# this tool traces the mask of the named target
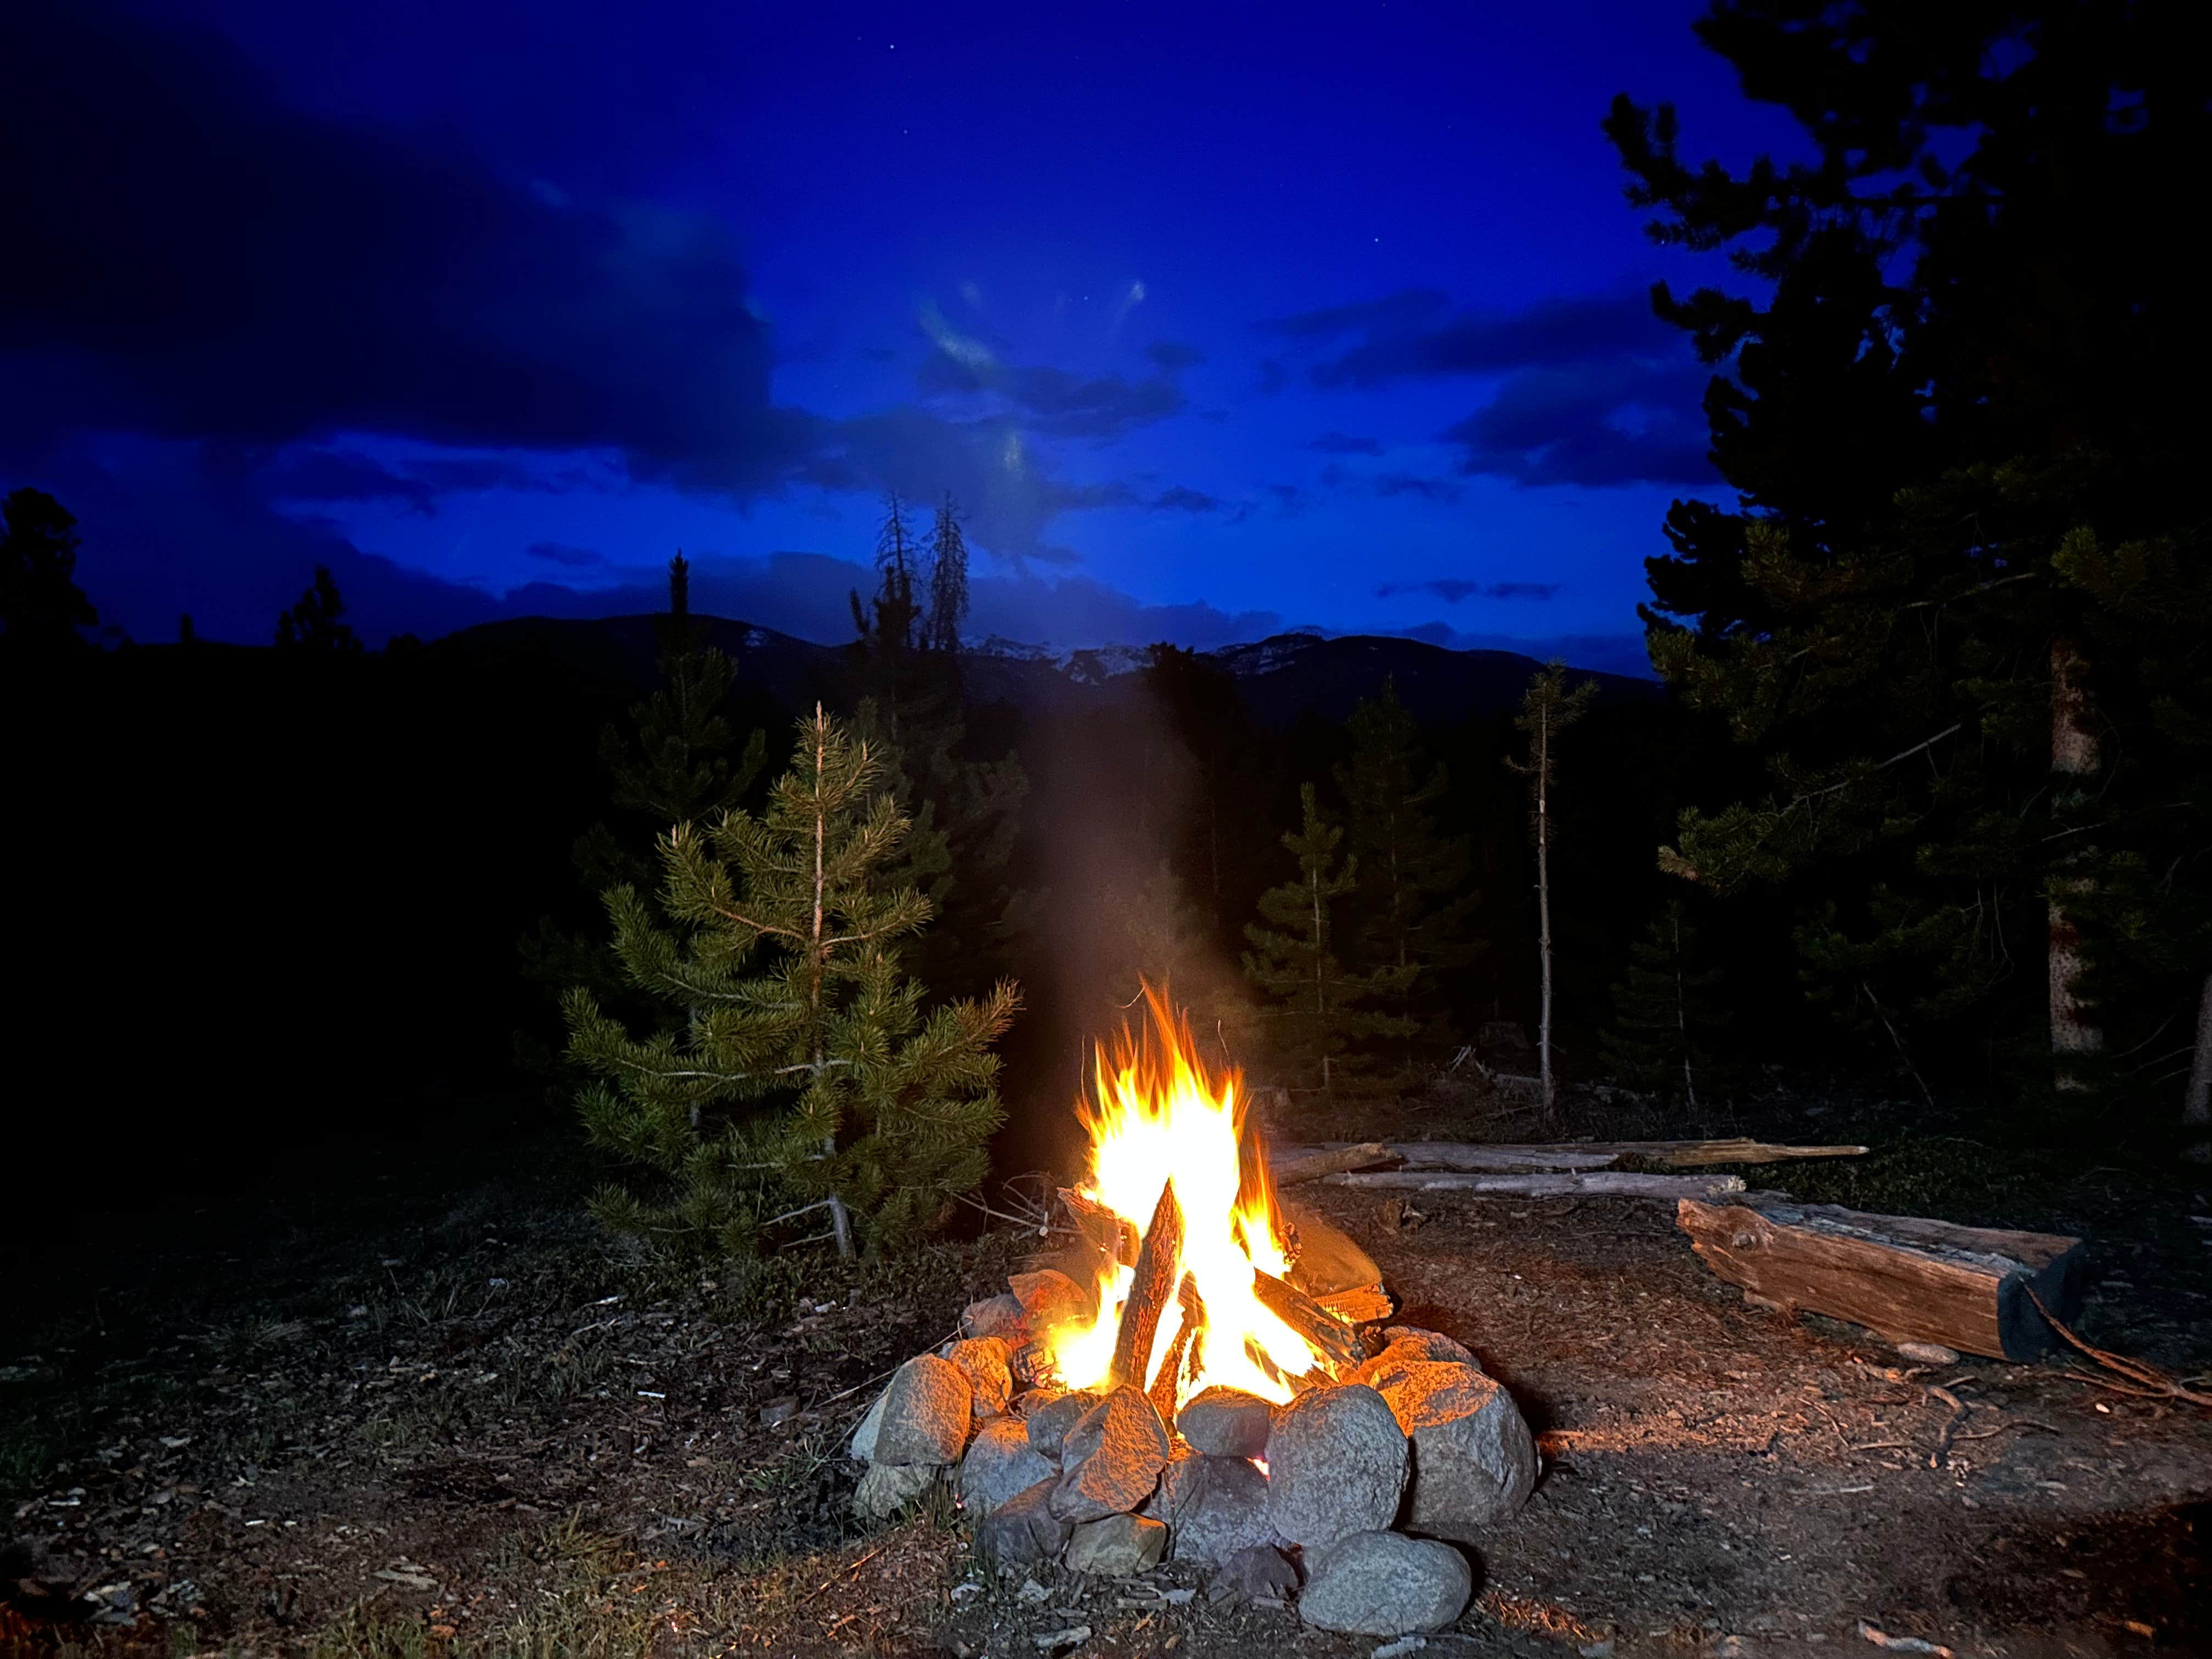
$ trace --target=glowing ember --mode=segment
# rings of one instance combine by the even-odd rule
[[[1230,1386],[1278,1403],[1292,1397],[1289,1379],[1317,1370],[1320,1351],[1258,1299],[1255,1268],[1281,1279],[1290,1268],[1263,1162],[1244,1151],[1240,1073],[1211,1076],[1199,1057],[1186,1021],[1147,986],[1150,1024],[1139,1040],[1123,1030],[1110,1067],[1103,1050],[1095,1056],[1094,1098],[1078,1104],[1091,1141],[1089,1173],[1079,1192],[1144,1233],[1171,1177],[1182,1224],[1179,1256],[1169,1281],[1183,1291],[1166,1304],[1145,1368],[1144,1386],[1152,1390],[1171,1354],[1178,1364],[1172,1397],[1177,1406],[1208,1386]],[[1100,1273],[1097,1321],[1060,1333],[1051,1353],[1061,1379],[1071,1389],[1097,1388],[1107,1380],[1134,1273],[1130,1267],[1110,1260]],[[1179,1344],[1187,1306],[1203,1310],[1198,1330]]]

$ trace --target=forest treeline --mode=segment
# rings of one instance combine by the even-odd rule
[[[1720,1108],[1773,1066],[1848,1073],[1899,1097],[1985,1113],[1995,1132],[2160,1141],[2212,1113],[2212,903],[2206,813],[2212,740],[2212,587],[2199,495],[2209,334],[2185,210],[2212,156],[2206,65],[2183,8],[1953,6],[1937,26],[1895,9],[1746,0],[1713,11],[1698,32],[1802,129],[1797,155],[1733,170],[1686,151],[1675,110],[1618,100],[1604,124],[1656,240],[1711,256],[1711,285],[1653,296],[1709,366],[1711,455],[1734,503],[1676,502],[1643,611],[1664,696],[1580,702],[1571,672],[1526,702],[1419,720],[1378,684],[1349,720],[1264,726],[1215,659],[1160,645],[1141,669],[1048,712],[976,697],[962,665],[966,544],[950,501],[924,526],[894,505],[824,706],[872,755],[904,829],[883,878],[927,902],[902,960],[932,1000],[978,1000],[1014,980],[1027,1007],[1000,1043],[1011,1138],[1063,1120],[1082,1054],[1146,977],[1169,975],[1203,1036],[1304,1102],[1408,1085],[1497,1025],[1542,1031],[1561,1079],[1622,1077],[1695,1114]],[[498,1067],[513,1031],[540,1076],[562,1065],[556,990],[584,985],[641,1035],[659,1018],[614,953],[603,893],[656,891],[672,825],[764,809],[811,709],[779,706],[702,643],[675,577],[653,688],[504,634],[361,651],[325,575],[284,613],[266,653],[198,644],[95,653],[61,506],[26,490],[9,497],[0,643],[27,807],[9,825],[54,945],[54,1030],[107,1030],[108,999],[82,994],[118,939],[156,954],[234,956],[124,1037],[164,1058],[220,1050],[234,1091],[273,1101],[341,1048],[365,1057],[340,1080]],[[127,870],[196,922],[148,932]]]

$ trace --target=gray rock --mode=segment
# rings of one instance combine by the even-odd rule
[[[1271,1425],[1273,1408],[1269,1402],[1236,1389],[1218,1386],[1208,1388],[1186,1403],[1176,1419],[1178,1431],[1200,1453],[1245,1459],[1263,1455]]]
[[[1154,1407],[1142,1391],[1127,1384],[1109,1394],[1067,1432],[1061,1455],[1062,1474],[1051,1498],[1054,1513],[1078,1523],[1136,1510],[1153,1491],[1170,1455],[1170,1437]]]
[[[1009,1292],[969,1304],[960,1316],[959,1331],[962,1338],[1000,1337],[1015,1348],[1026,1340],[1026,1318],[1020,1299]]]
[[[895,1465],[879,1462],[873,1465],[861,1480],[851,1501],[854,1513],[866,1519],[878,1521],[890,1519],[927,1493],[937,1482],[941,1470],[936,1466],[922,1464]]]
[[[1249,1547],[1272,1542],[1276,1535],[1269,1515],[1267,1477],[1243,1458],[1199,1456],[1170,1468],[1172,1482],[1164,1477],[1161,1490],[1168,1494],[1161,1517],[1170,1524],[1172,1555],[1176,1560],[1217,1564]]]
[[[1895,1351],[1900,1357],[1917,1364],[1936,1365],[1951,1365],[1960,1363],[1959,1352],[1942,1344],[1916,1340],[1899,1340],[1893,1345]]]
[[[1443,1628],[1462,1613],[1471,1595],[1472,1576],[1467,1559],[1447,1544],[1377,1529],[1351,1534],[1309,1562],[1309,1579],[1297,1607],[1306,1623],[1333,1632],[1389,1637]]]
[[[1000,1416],[980,1424],[959,1468],[959,1492],[963,1507],[976,1519],[989,1515],[1019,1492],[1040,1482],[1055,1480],[1058,1472],[1053,1463],[1031,1449],[1023,1423],[1017,1418]]]
[[[1058,1269],[1047,1268],[1009,1276],[1011,1291],[1022,1308],[1026,1325],[1032,1335],[1040,1335],[1062,1325],[1089,1322],[1097,1314],[1095,1295]]]
[[[1053,1560],[1068,1541],[1073,1525],[1050,1513],[1049,1500],[1055,1482],[1048,1479],[1022,1491],[994,1509],[975,1529],[975,1547],[985,1558],[1006,1565],[1023,1565]]]
[[[1137,1511],[1150,1518],[1169,1521],[1174,1508],[1189,1495],[1188,1481],[1194,1474],[1200,1454],[1185,1441],[1173,1442],[1169,1461],[1153,1492]]]
[[[1383,1333],[1386,1347],[1410,1344],[1419,1347],[1424,1358],[1438,1362],[1451,1361],[1480,1366],[1471,1351],[1457,1341],[1443,1334],[1418,1328],[1402,1325],[1388,1327]]]
[[[1057,1461],[1060,1458],[1067,1432],[1103,1400],[1103,1395],[1078,1389],[1033,1404],[1024,1417],[1030,1446],[1042,1455]]]
[[[946,1359],[926,1353],[907,1362],[894,1375],[886,1391],[883,1417],[874,1444],[874,1462],[878,1464],[950,1464],[958,1462],[970,1428],[972,1389],[965,1373]]]
[[[1498,1384],[1470,1365],[1419,1362],[1377,1380],[1380,1391],[1412,1444],[1412,1492],[1402,1523],[1409,1531],[1471,1542],[1519,1511],[1534,1486],[1538,1466],[1534,1441],[1510,1395]]]
[[[1352,1383],[1316,1388],[1303,1393],[1277,1413],[1267,1447],[1270,1520],[1280,1536],[1308,1549],[1326,1546],[1350,1534],[1387,1528],[1396,1515],[1407,1474],[1407,1443],[1387,1401],[1370,1387]]]
[[[968,1377],[971,1389],[971,1410],[978,1420],[1006,1411],[1012,1392],[1008,1346],[996,1336],[961,1340],[952,1344],[945,1357]]]
[[[1223,1561],[1208,1589],[1208,1600],[1221,1601],[1233,1596],[1246,1599],[1262,1596],[1284,1599],[1296,1593],[1299,1583],[1297,1570],[1279,1549],[1266,1545],[1255,1545],[1236,1552]]]
[[[1159,1563],[1168,1542],[1169,1528],[1164,1522],[1129,1514],[1116,1514],[1077,1526],[1066,1547],[1063,1564],[1072,1571],[1099,1576],[1128,1577],[1148,1570]]]
[[[854,1432],[848,1448],[849,1455],[854,1459],[864,1462],[872,1462],[888,1397],[888,1390],[878,1395]]]

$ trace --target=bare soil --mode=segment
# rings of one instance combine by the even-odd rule
[[[852,1520],[843,1441],[884,1372],[948,1333],[958,1309],[1038,1242],[1008,1231],[881,1264],[774,1263],[741,1274],[620,1261],[577,1215],[573,1166],[507,1154],[493,1176],[417,1166],[408,1190],[365,1212],[306,1200],[224,1229],[176,1230],[154,1255],[100,1263],[97,1297],[54,1296],[30,1351],[0,1352],[0,1467],[12,1473],[0,1650],[88,1653],[842,1655],[1370,1655],[1379,1643],[1306,1630],[1289,1611],[1208,1603],[1200,1574],[1172,1565],[1130,1583],[981,1568],[949,1503],[874,1531]],[[1408,1321],[1458,1337],[1513,1391],[1541,1439],[1547,1471],[1524,1515],[1478,1552],[1478,1601],[1428,1654],[1840,1654],[1879,1651],[1864,1630],[1983,1656],[2212,1652],[2212,1413],[2128,1395],[2075,1359],[1912,1367],[1863,1331],[1755,1312],[1698,1264],[1662,1206],[1635,1200],[1513,1200],[1418,1195],[1424,1218],[1394,1227],[1371,1194],[1316,1187],[1298,1193],[1376,1255]],[[2142,1224],[2100,1239],[2086,1335],[2187,1371],[2210,1364],[2208,1252],[2186,1218],[2204,1200],[2184,1187],[2120,1206]]]

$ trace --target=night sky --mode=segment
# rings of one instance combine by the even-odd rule
[[[201,636],[262,643],[319,561],[333,567],[369,643],[516,614],[593,615],[656,608],[665,561],[679,545],[696,561],[695,606],[829,641],[850,636],[847,589],[864,586],[883,489],[960,501],[978,557],[970,635],[1066,647],[1168,639],[1206,647],[1302,626],[1553,651],[1595,667],[1641,665],[1634,605],[1670,498],[1717,492],[1698,404],[1708,374],[1649,309],[1650,283],[1715,281],[1726,270],[1648,242],[1598,124],[1615,91],[1683,106],[1686,149],[1735,162],[1790,138],[1690,33],[1690,0],[1607,0],[1576,8],[1434,5],[901,7],[389,0],[373,7],[208,0],[123,9],[16,0],[0,22],[8,255],[0,270],[0,483],[47,489],[82,520],[81,580],[107,623],[158,641],[190,611]]]

